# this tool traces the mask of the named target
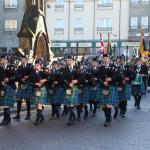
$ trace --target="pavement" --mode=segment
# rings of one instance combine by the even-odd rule
[[[134,100],[128,101],[128,109],[126,118],[122,118],[118,117],[117,120],[113,121],[110,127],[103,127],[104,121],[104,115],[101,109],[99,109],[95,118],[92,117],[91,113],[86,121],[83,118],[81,122],[77,122],[71,127],[66,126],[67,117],[62,117],[58,120],[50,120],[51,111],[50,113],[50,107],[46,107],[45,112],[44,110],[45,119],[44,123],[34,127],[33,122],[35,118],[35,111],[32,112],[32,117],[31,121],[26,121],[24,120],[26,112],[22,112],[21,117],[21,121],[13,121],[9,126],[5,127],[0,127],[0,150],[150,150],[150,94],[143,97],[141,104],[141,110],[137,110],[134,106]]]

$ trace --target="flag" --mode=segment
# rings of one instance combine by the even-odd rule
[[[100,53],[104,54],[107,53],[107,50],[106,50],[104,42],[102,37],[102,33],[100,33]]]
[[[110,56],[111,54],[112,56],[112,48],[111,44],[110,33],[108,33],[108,41],[107,50]]]
[[[100,33],[100,47],[103,48],[104,48],[104,42],[102,37],[102,33]]]
[[[139,56],[143,58],[148,55],[150,54],[150,52],[146,51],[146,47],[144,37],[144,33],[145,32],[141,31],[141,35],[140,46],[140,52]]]

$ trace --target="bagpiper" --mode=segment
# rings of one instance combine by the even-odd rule
[[[48,76],[47,75],[42,69],[42,65],[43,63],[41,59],[39,59],[35,61],[34,69],[32,73],[31,74],[31,82],[33,87],[34,95],[33,93],[33,98],[32,98],[35,103],[37,111],[36,119],[34,123],[35,125],[39,125],[40,122],[41,124],[44,120],[44,117],[42,111],[43,113],[43,105],[48,103],[48,99],[47,95],[46,84]]]
[[[66,62],[67,64],[65,68],[63,68],[63,72],[65,87],[65,91],[64,104],[67,105],[67,106],[69,110],[69,118],[67,122],[67,125],[71,126],[76,120],[76,116],[74,110],[76,105],[77,107],[78,103],[78,81],[77,68],[76,68],[73,56],[69,55],[66,58]]]
[[[101,84],[100,85],[101,92],[99,102],[102,107],[102,109],[105,115],[106,120],[105,121],[104,125],[105,127],[110,126],[110,124],[112,120],[111,114],[111,110],[112,106],[114,107],[118,106],[119,102],[118,93],[116,89],[116,83],[118,82],[118,78],[120,78],[118,74],[116,74],[115,68],[114,64],[111,64],[110,61],[109,56],[106,54],[104,54],[103,59],[103,64],[99,69],[99,79]]]
[[[1,104],[4,108],[4,117],[1,123],[0,124],[4,126],[9,124],[10,122],[11,124],[10,109],[10,108],[14,106],[15,96],[16,84],[15,86],[16,76],[16,71],[13,66],[9,65],[8,64],[8,57],[6,55],[2,55],[1,58],[0,75],[1,76],[0,79],[1,79],[0,82],[0,96]]]
[[[78,79],[78,90],[79,88],[78,103],[81,104],[77,106],[77,116],[78,114],[77,120],[80,121],[81,119],[81,115],[82,109],[84,106],[84,119],[86,120],[88,116],[88,108],[87,104],[89,103],[90,95],[90,90],[89,92],[90,88],[90,72],[89,74],[88,70],[83,63],[80,63],[79,65],[78,74],[79,78]]]
[[[135,59],[137,60],[137,62],[135,66],[133,66],[133,76],[134,74],[132,85],[132,91],[131,91],[133,96],[134,96],[135,101],[135,105],[134,106],[138,108],[136,109],[141,109],[140,105],[142,97],[142,95],[146,94],[145,87],[145,77],[146,79],[148,75],[148,71],[144,66],[144,64],[143,66],[140,58]]]
[[[98,69],[99,71],[98,65],[98,61],[96,57],[95,56],[92,60],[92,62],[90,72],[91,79],[90,80],[90,91],[89,89],[90,95],[90,101],[89,99],[90,106],[90,110],[92,110],[92,103],[94,106],[93,113],[93,117],[97,116],[96,115],[97,106],[98,102],[98,96],[97,98],[99,90],[98,74]]]
[[[52,118],[50,119],[54,119],[55,115],[59,120],[60,114],[59,110],[61,105],[62,103],[63,105],[64,95],[65,97],[64,86],[64,81],[63,74],[60,62],[57,62],[54,67],[53,70],[49,76],[48,85],[48,93],[50,101],[50,103],[52,107]]]
[[[115,64],[118,66],[116,66],[116,70],[117,74],[120,74],[120,78],[117,84],[117,88],[119,99],[119,104],[120,114],[119,114],[123,119],[126,115],[125,116],[127,109],[127,101],[131,99],[131,89],[132,73],[132,67],[130,65],[126,64],[124,58],[121,56],[119,56],[117,62],[119,63]],[[116,107],[116,110],[114,115],[114,119],[116,119],[118,115],[118,110],[117,108],[119,107]]]
[[[20,59],[21,63],[18,67],[17,72],[17,76],[18,86],[16,94],[17,106],[17,112],[16,116],[12,119],[16,119],[19,120],[20,118],[20,113],[23,99],[24,100],[26,101],[27,110],[27,114],[25,120],[30,120],[30,117],[31,113],[30,115],[31,103],[31,99],[33,95],[33,85],[32,87],[30,79],[31,75],[31,74],[33,70],[33,65],[27,62],[27,60],[26,56],[22,56]]]

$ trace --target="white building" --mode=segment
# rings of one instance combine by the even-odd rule
[[[97,52],[97,48],[99,47],[100,33],[102,33],[107,45],[108,33],[111,33],[112,45],[116,45],[119,49],[121,46],[121,41],[127,41],[128,37],[129,5],[129,0],[46,0],[46,17],[48,32],[52,43],[51,45],[53,50],[58,53],[63,52],[67,49],[73,52],[86,53],[93,53]]]

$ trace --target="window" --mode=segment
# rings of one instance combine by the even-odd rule
[[[142,4],[149,4],[149,0],[142,0]]]
[[[98,18],[97,25],[97,31],[111,31],[112,29],[112,20],[109,18],[100,18],[99,20]]]
[[[63,34],[64,32],[64,20],[62,19],[57,19],[56,22],[55,30],[55,34]]]
[[[80,18],[78,19],[76,19],[75,22],[75,28],[83,28],[82,19]]]
[[[138,0],[129,0],[131,1],[131,5],[138,5]]]
[[[131,17],[131,29],[137,29],[137,25],[138,19],[137,17]]]
[[[58,11],[63,11],[64,9],[64,0],[56,0],[55,10]]]
[[[105,7],[107,9],[112,9],[113,8],[113,4],[112,0],[99,0],[99,3],[97,5],[97,10],[100,10]]]
[[[79,34],[83,33],[83,28],[82,19],[81,18],[77,18],[75,21],[74,28],[74,33],[79,33]]]
[[[104,5],[111,4],[112,4],[112,0],[100,0],[100,4]]]
[[[17,31],[17,20],[5,20],[5,31]]]
[[[74,7],[74,10],[77,11],[83,11],[84,9],[84,1],[82,0],[76,0]]]
[[[141,28],[143,29],[147,29],[148,27],[148,16],[142,16],[141,19]]]
[[[5,8],[17,8],[17,0],[5,0]]]
[[[56,0],[56,5],[64,5],[64,0]]]
[[[76,0],[76,5],[83,5],[84,3],[84,1],[82,0]]]

